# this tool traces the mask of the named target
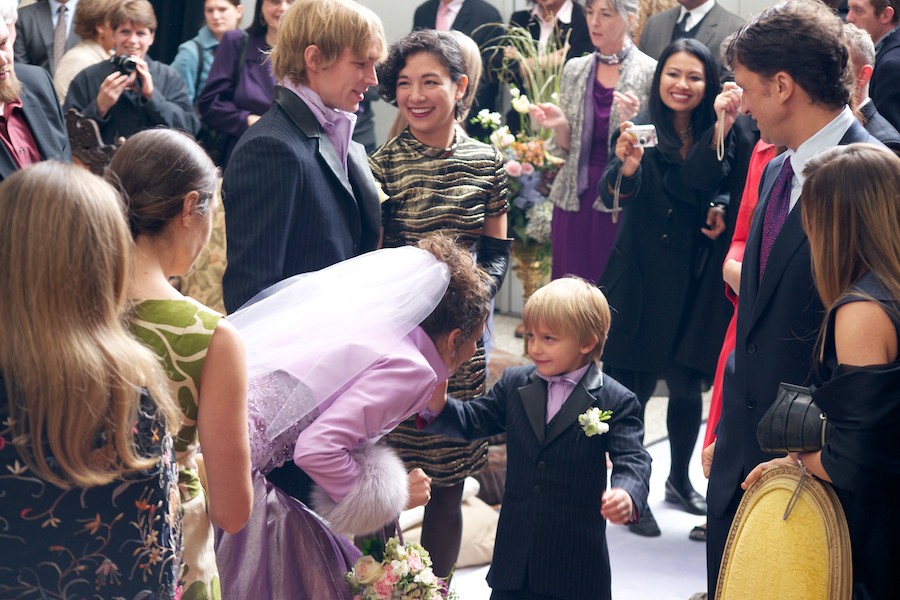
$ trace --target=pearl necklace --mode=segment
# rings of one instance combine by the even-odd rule
[[[616,65],[622,63],[633,47],[633,41],[628,37],[626,37],[622,48],[614,54],[603,54],[597,49],[596,54],[598,62],[608,65]]]

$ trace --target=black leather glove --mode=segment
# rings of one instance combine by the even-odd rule
[[[477,256],[477,263],[493,280],[491,295],[495,295],[502,285],[509,266],[509,258],[512,239],[501,239],[480,235],[476,248]]]

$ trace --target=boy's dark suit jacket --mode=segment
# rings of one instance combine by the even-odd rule
[[[380,237],[380,207],[374,181],[363,146],[351,141],[348,159],[348,176],[344,172],[340,159],[305,102],[289,90],[276,86],[273,106],[238,142],[228,164],[223,181],[223,197],[226,219],[228,265],[223,278],[224,301],[227,311],[233,312],[259,292],[271,285],[296,274],[315,271],[376,248]]]
[[[771,250],[763,280],[759,281],[759,258],[763,218],[772,188],[786,158],[783,153],[767,165],[760,184],[759,202],[748,236],[741,277],[735,350],[725,368],[722,413],[716,431],[717,436],[707,495],[710,523],[707,549],[710,593],[713,593],[729,524],[734,515],[741,492],[739,485],[750,471],[760,463],[777,456],[760,450],[756,434],[758,423],[774,401],[780,382],[808,385],[811,381],[817,336],[824,316],[824,309],[813,282],[808,240],[801,224],[801,212],[798,205],[789,214]],[[854,120],[839,145],[861,142],[883,145]]]
[[[579,598],[610,599],[609,555],[605,536],[606,523],[600,513],[602,495],[607,486],[605,452],[609,452],[614,465],[610,486],[622,488],[629,493],[639,514],[646,508],[651,459],[642,444],[643,426],[639,417],[639,404],[634,394],[592,365],[550,424],[546,425],[547,383],[536,374],[534,365],[508,369],[486,397],[464,403],[451,400],[428,431],[473,440],[506,431],[508,452],[507,476],[492,564],[487,579],[493,590],[514,592],[527,586],[532,592],[566,600]],[[578,422],[578,416],[592,407],[613,411],[608,433],[587,438]]]
[[[51,79],[46,70],[26,64],[16,64],[14,68],[16,76],[23,86],[20,95],[22,103],[22,113],[34,138],[41,158],[45,160],[53,159],[67,162],[71,161],[71,150],[64,120]],[[0,144],[0,182],[19,170],[5,145]]]

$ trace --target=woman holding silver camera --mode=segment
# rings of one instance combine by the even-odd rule
[[[716,99],[720,89],[715,63],[708,49],[693,39],[674,41],[661,55],[653,80],[647,109],[630,122],[622,123],[615,139],[615,153],[600,181],[601,202],[621,221],[612,253],[599,282],[616,314],[604,353],[604,370],[631,389],[645,407],[659,379],[665,379],[669,390],[668,427],[672,458],[665,499],[691,514],[706,514],[706,501],[692,486],[687,471],[700,426],[702,404],[701,391],[703,379],[711,379],[716,364],[699,364],[703,344],[719,346],[725,331],[711,331],[706,323],[693,319],[716,309],[695,306],[703,270],[719,266],[709,264],[710,240],[724,231],[723,210],[710,204],[727,168],[716,157],[714,101],[726,102],[725,94]],[[649,511],[638,524],[630,526],[634,533],[651,536],[661,533]]]

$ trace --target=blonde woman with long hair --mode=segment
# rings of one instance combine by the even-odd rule
[[[893,570],[900,561],[900,448],[896,431],[900,420],[900,355],[897,348],[900,335],[900,198],[900,158],[884,147],[858,143],[826,150],[805,164],[801,207],[803,226],[808,238],[815,283],[826,310],[817,353],[818,371],[812,397],[827,416],[830,429],[821,451],[794,454],[758,465],[742,485],[745,490],[769,465],[796,464],[833,485],[847,518],[852,551],[853,599],[900,598],[900,585]]]
[[[181,550],[181,538],[177,472],[170,435],[180,427],[180,411],[172,399],[155,357],[128,334],[122,318],[133,247],[116,190],[87,171],[62,163],[44,162],[14,174],[0,185],[0,275],[5,287],[0,299],[0,487],[2,532],[0,536],[0,594],[4,597],[174,597]]]

